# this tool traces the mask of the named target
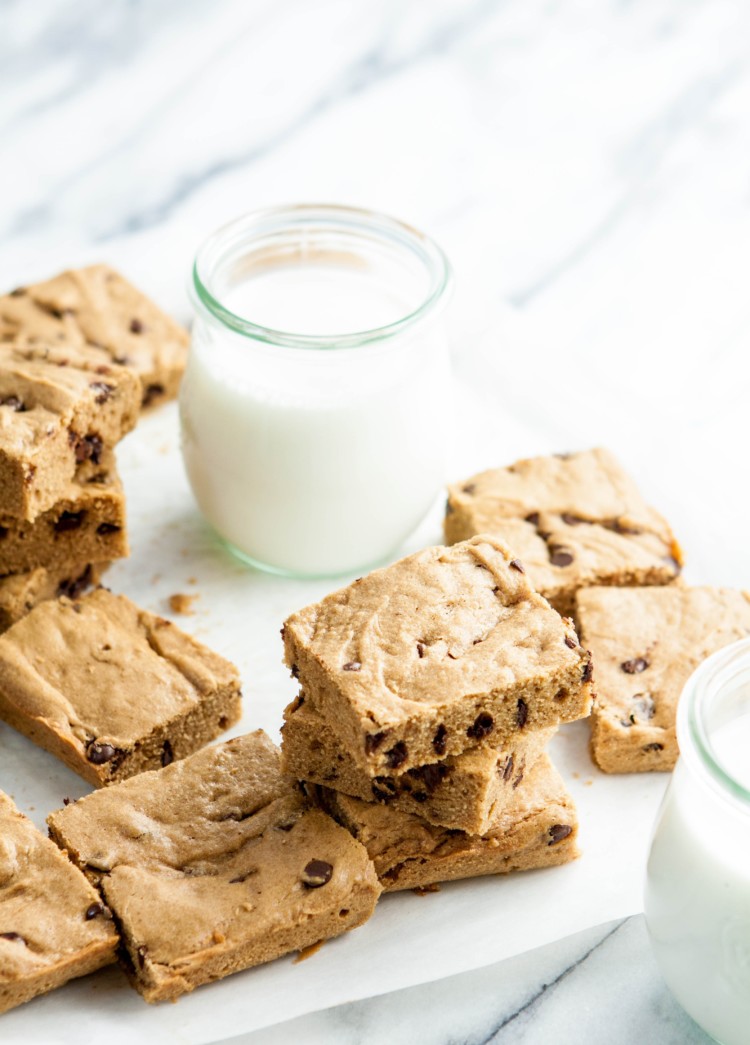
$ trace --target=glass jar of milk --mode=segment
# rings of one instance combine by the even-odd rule
[[[203,514],[231,550],[257,567],[299,576],[329,576],[362,569],[393,554],[428,512],[444,482],[446,440],[450,425],[448,348],[441,314],[452,282],[449,263],[437,245],[414,229],[382,215],[346,207],[305,205],[254,212],[218,230],[199,250],[193,272],[194,328],[189,360],[180,395],[183,455],[191,485]]]
[[[648,927],[657,961],[672,992],[697,1023],[723,1045],[746,1045],[750,1040],[750,640],[741,640],[707,659],[688,681],[678,709],[678,737],[681,754],[658,817],[648,865],[645,906]]]

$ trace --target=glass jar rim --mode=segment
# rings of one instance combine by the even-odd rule
[[[750,807],[750,791],[729,772],[715,753],[706,722],[707,705],[719,690],[735,681],[739,675],[746,673],[750,683],[750,637],[737,641],[719,650],[703,661],[690,677],[685,685],[679,702],[677,718],[677,733],[681,756],[697,767],[723,795],[745,808]]]
[[[345,349],[388,340],[421,321],[444,300],[453,280],[452,268],[443,250],[430,238],[412,226],[380,212],[341,205],[320,203],[285,205],[253,210],[215,230],[198,248],[192,271],[191,297],[217,320],[237,333],[257,341],[284,347],[308,349]],[[429,290],[418,306],[399,319],[380,327],[338,335],[309,335],[293,333],[257,324],[227,309],[209,289],[206,269],[220,244],[231,237],[252,238],[253,233],[277,231],[285,226],[310,226],[323,222],[351,233],[369,234],[411,253],[420,259],[430,278]]]

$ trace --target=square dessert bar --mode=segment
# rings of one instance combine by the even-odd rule
[[[0,576],[0,633],[4,632],[42,601],[64,595],[73,598],[77,598],[90,587],[97,584],[108,566],[107,562],[75,565],[54,570],[39,568],[23,573]]]
[[[240,685],[237,668],[165,620],[143,610],[125,598],[101,588],[75,601],[65,597],[42,603],[0,637],[0,717],[59,759],[96,787],[184,758],[234,724],[240,716]]]
[[[143,405],[146,406],[175,397],[186,361],[189,337],[187,332],[117,272],[103,263],[64,272],[46,281],[19,288],[0,298],[0,340],[23,338],[64,343],[68,346],[87,346],[95,351],[102,363],[114,362],[130,368],[140,380]]]
[[[487,471],[449,488],[444,529],[449,545],[477,534],[493,534],[505,541],[526,568],[532,584],[562,615],[574,616],[576,591],[594,585],[667,585],[679,575],[683,557],[667,522],[645,503],[635,484],[608,451],[596,449],[578,453],[522,460],[505,468]]]
[[[288,618],[283,629],[286,661],[312,701],[332,724],[355,760],[371,776],[403,772],[482,745],[497,747],[535,730],[587,716],[592,698],[590,654],[579,645],[572,623],[561,618],[530,585],[523,566],[498,539],[479,536],[450,548],[428,548],[363,578]]]
[[[366,801],[379,801],[399,810],[419,816],[431,823],[478,834],[486,833],[500,811],[513,802],[515,790],[544,751],[556,728],[543,729],[513,738],[500,750],[483,747],[395,775],[368,776],[351,756],[336,732],[318,711],[302,695],[285,715],[286,721],[282,731],[282,758],[285,771],[297,780],[320,784]]]
[[[104,448],[113,447],[137,422],[140,395],[139,383],[130,371],[103,361],[86,350],[39,344],[0,344],[0,484],[2,513],[29,521],[50,507],[63,495],[78,466],[86,460],[97,464]]]
[[[150,1002],[173,999],[199,985],[339,935],[369,919],[381,890],[366,849],[322,811],[310,808],[299,790],[280,773],[279,751],[260,730],[205,750],[160,771],[149,773],[88,796],[49,816],[50,834],[101,889],[121,928],[126,956],[126,969],[136,989]]]
[[[579,616],[583,633],[596,661],[597,695],[593,709],[591,746],[593,759],[604,772],[618,773],[673,769],[678,756],[675,724],[677,704],[685,682],[703,659],[723,647],[750,634],[750,595],[745,592],[720,588],[672,586],[667,588],[589,589],[579,593]]]
[[[431,825],[419,817],[388,806],[366,802],[325,788],[317,788],[317,795],[323,806],[367,848],[385,892],[424,887],[445,881],[563,864],[577,857],[577,820],[574,806],[548,756],[543,755],[534,765],[514,794],[513,802],[500,813],[484,835],[478,836]]]
[[[124,493],[115,465],[114,455],[108,451],[102,453],[98,466],[88,461],[60,492],[60,497],[53,507],[40,514],[32,521],[18,519],[5,513],[0,505],[0,575],[25,573],[39,567],[70,574],[72,564],[115,560],[128,555]]]
[[[0,792],[0,1014],[62,985],[71,979],[90,973],[114,961],[118,937],[110,914],[91,885],[59,849],[25,818],[6,795]]]

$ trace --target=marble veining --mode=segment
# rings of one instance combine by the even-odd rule
[[[410,0],[74,0],[4,0],[0,7],[0,116],[5,161],[0,166],[0,285],[7,287],[104,257],[182,318],[190,315],[184,286],[196,246],[213,228],[251,208],[305,200],[327,200],[382,209],[421,226],[444,246],[456,269],[456,293],[451,315],[458,400],[471,402],[471,431],[456,430],[451,478],[536,452],[606,444],[637,474],[644,492],[673,522],[688,552],[688,580],[750,588],[750,553],[745,532],[750,500],[744,479],[750,370],[747,274],[750,269],[750,5],[744,0]],[[641,918],[594,929],[495,966],[305,1017],[236,1041],[240,1045],[331,1042],[517,1043],[546,1045],[707,1042],[666,993],[650,955]],[[282,669],[252,652],[253,679],[270,691]],[[268,644],[275,639],[286,593],[269,587]],[[279,717],[260,697],[258,716],[265,726]],[[212,555],[211,543],[193,516],[185,520]]]

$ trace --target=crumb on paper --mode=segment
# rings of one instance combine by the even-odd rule
[[[571,775],[576,780],[580,778],[580,773],[577,771],[573,771]]]
[[[200,597],[196,594],[192,594],[176,593],[169,596],[168,602],[170,610],[174,613],[182,615],[190,615],[194,614],[193,603]]]
[[[440,885],[437,883],[433,883],[427,885],[414,887],[411,891],[416,895],[423,896],[432,893],[440,892]]]
[[[305,960],[315,954],[323,945],[325,941],[321,940],[300,950],[293,960],[293,964],[296,964]]]
[[[593,777],[588,779],[584,781],[584,786],[588,786],[586,787],[592,786],[593,782]]]
[[[187,579],[187,583],[190,585],[197,585],[198,581],[197,577],[192,576]]]
[[[160,580],[162,575],[158,572],[152,575],[150,583],[153,585],[157,584]]]

